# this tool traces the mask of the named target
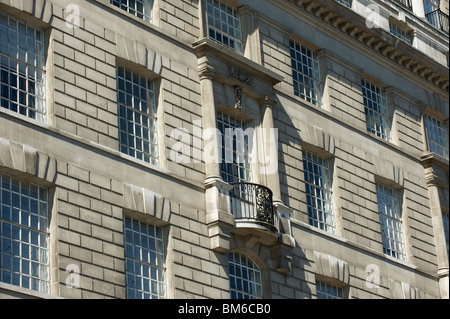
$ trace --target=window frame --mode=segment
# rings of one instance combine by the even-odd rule
[[[154,24],[154,18],[153,16],[154,12],[154,8],[156,0],[134,0],[134,9],[129,6],[131,0],[126,0],[127,2],[126,4],[120,3],[123,1],[117,0],[109,0],[109,4],[110,4],[132,15],[137,18],[152,24]],[[138,12],[138,3],[142,3],[142,12]],[[149,14],[144,13],[146,8],[150,11]],[[150,4],[145,4],[146,2],[150,2]]]
[[[413,31],[407,29],[403,27],[398,23],[393,22],[395,21],[389,20],[389,30],[390,34],[391,34],[398,39],[399,39],[412,46],[414,37],[413,36]]]
[[[423,0],[423,7],[425,15],[430,13],[440,8],[440,0]]]
[[[231,50],[241,55],[244,55],[245,47],[243,32],[243,28],[241,16],[238,9],[230,4],[226,1],[222,0],[204,0],[204,13],[205,29],[206,37],[211,40],[226,47]],[[210,22],[210,11],[209,11],[212,6],[215,14],[215,10],[220,10],[221,19],[221,23],[223,23],[223,14],[227,19],[232,19],[234,23],[238,22],[238,26],[233,26],[229,23],[225,26],[230,29],[230,26],[235,34],[231,34],[229,31],[225,32],[222,24],[220,27]],[[222,39],[225,37],[233,41],[234,45],[227,44],[223,41],[217,39],[217,34],[219,34]],[[223,12],[220,7],[224,7],[227,12]],[[211,32],[214,32],[216,36],[212,37]],[[219,8],[213,4],[219,4]]]
[[[143,297],[146,292],[144,288],[147,282],[149,290],[147,294],[149,298],[153,298],[162,299],[167,298],[168,294],[167,279],[167,267],[166,260],[167,256],[166,241],[166,231],[164,227],[151,222],[147,222],[135,217],[125,215],[123,227],[124,233],[124,254],[125,276],[126,299],[146,299],[148,298],[136,298],[136,292],[141,293]],[[139,236],[139,242],[142,243],[143,238],[147,237],[148,240],[152,238],[155,242],[155,249],[159,246],[159,250],[154,250],[152,254],[159,255],[159,257],[153,257],[157,264],[151,262],[152,252],[150,248],[146,249],[144,245],[138,246],[134,244],[134,236]],[[130,278],[138,278],[142,289],[134,289],[130,284]],[[156,291],[152,291],[152,281],[151,274],[155,271],[156,277]],[[140,275],[135,273],[136,263],[140,265]],[[147,261],[143,260],[144,251],[148,251]],[[148,267],[148,277],[144,277],[143,272]],[[135,258],[136,248],[141,257]],[[133,240],[131,243],[129,240],[130,233],[132,233]],[[145,226],[147,230],[147,235],[141,229]],[[131,290],[134,290],[134,298],[129,294]],[[152,228],[155,236],[151,236],[149,233]],[[130,255],[130,249],[133,249],[133,256]],[[134,228],[137,223],[139,231]],[[150,240],[147,245],[150,247]],[[129,271],[131,267],[134,271]],[[127,226],[131,224],[131,228]],[[129,266],[133,263],[133,267]]]
[[[333,191],[333,187],[332,158],[325,157],[307,149],[302,149],[302,157],[304,176],[306,200],[308,215],[308,221],[309,225],[330,233],[336,234],[336,216],[334,208]],[[316,170],[315,167],[319,167],[321,172],[318,186],[315,182],[316,180],[315,176],[319,169]],[[316,189],[320,190],[321,198],[318,198]],[[308,165],[311,165],[311,172],[309,169]],[[320,201],[321,205],[317,205],[319,199]],[[322,198],[324,194],[328,198]],[[315,198],[314,199],[308,200],[309,197]],[[313,178],[309,178],[310,173]],[[323,208],[318,208],[320,206]]]
[[[405,234],[404,230],[403,213],[402,205],[403,205],[403,193],[402,189],[398,189],[383,183],[377,181],[376,188],[377,202],[383,250],[383,253],[406,263],[406,255],[407,255]],[[388,198],[392,204],[387,206],[387,201],[379,195],[389,196],[389,191],[392,195]],[[385,213],[388,208],[390,213]]]
[[[366,121],[366,130],[373,135],[388,142],[393,142],[392,119],[387,96],[385,88],[368,79],[361,78],[361,82],[364,110]],[[370,85],[368,89],[366,85]],[[370,92],[370,96],[366,93]]]
[[[228,254],[228,275],[229,281],[230,299],[260,299],[264,298],[263,276],[263,272],[260,266],[251,258],[245,254],[238,252],[234,251],[229,253]],[[249,271],[246,272],[247,276],[246,278],[243,276],[239,276],[238,273],[242,273],[243,264],[242,263],[242,258],[244,258],[248,266],[244,266],[244,267],[253,271],[256,276],[255,281],[251,280]],[[247,281],[248,285],[247,284],[248,290],[253,290],[254,294],[252,291],[247,292],[242,289],[238,289],[239,286],[238,281]],[[234,262],[237,261],[236,256],[240,257],[239,258],[240,263]],[[240,267],[239,272],[238,272],[236,267]],[[233,258],[229,257],[233,255]],[[241,282],[241,288],[243,286]]]
[[[350,9],[352,8],[353,0],[334,0],[337,2],[346,7]]]
[[[36,183],[6,174],[0,173],[0,226],[2,230],[0,234],[0,255],[2,267],[0,271],[0,281],[5,283],[46,294],[50,294],[51,289],[50,260],[50,217],[51,213],[50,192],[49,188]],[[9,258],[11,262],[9,272],[12,277],[10,281],[4,281],[3,274],[9,270],[3,267],[8,260],[2,248],[9,240],[12,250]],[[10,196],[8,205],[5,199],[8,192]],[[33,273],[33,267],[37,267],[37,272]],[[6,188],[6,179],[10,181]],[[28,277],[28,284],[25,284],[27,279],[23,277]],[[10,238],[4,235],[10,233]],[[14,262],[19,262],[19,265],[14,265]],[[13,216],[15,211],[19,215]],[[13,202],[17,200],[17,206]]]
[[[217,110],[216,115],[217,128],[221,140],[219,145],[221,157],[220,160],[220,173],[223,180],[228,183],[247,183],[252,182],[253,178],[252,173],[251,152],[252,144],[252,137],[245,133],[247,129],[252,129],[249,125],[251,121],[247,121],[228,112],[221,110]],[[230,137],[227,133],[227,129],[232,129],[233,134],[232,137],[232,147],[230,150]],[[226,116],[229,123],[233,123],[235,127],[231,126],[225,127],[224,116]],[[231,163],[226,160],[230,158],[230,151],[233,159]],[[240,144],[241,149],[234,148]],[[238,164],[235,159],[240,159]],[[243,139],[243,143],[238,140]],[[223,127],[223,132],[220,128]]]
[[[316,279],[316,295],[317,299],[345,299],[345,288],[337,285],[332,284],[324,280],[320,279]],[[336,294],[333,293],[336,292]]]
[[[118,134],[119,150],[121,153],[152,165],[160,166],[160,147],[159,128],[158,114],[159,106],[157,92],[158,86],[154,78],[127,66],[121,65],[117,65],[116,71],[117,87],[118,126]],[[140,83],[145,79],[146,87],[138,85],[125,79],[127,71],[130,73],[131,79],[138,77]],[[147,100],[140,99],[133,94],[137,85],[140,92],[144,88],[147,94]],[[121,68],[124,73],[124,90],[120,86],[122,82],[119,73]],[[142,101],[147,102],[147,113],[142,108]],[[132,92],[127,91],[127,82],[131,82]],[[147,126],[141,124],[144,117],[146,117],[148,122]],[[136,140],[140,140],[141,149],[137,148]],[[140,135],[136,135],[136,129],[139,125]],[[148,130],[147,139],[144,139],[144,133]],[[130,133],[129,123],[134,127]],[[132,106],[129,105],[127,99],[131,99]],[[139,108],[135,107],[135,102],[139,102]],[[129,142],[133,136],[133,145]],[[127,115],[133,113],[132,119]],[[126,128],[123,127],[124,121],[126,122]],[[126,142],[122,140],[126,135]],[[135,118],[139,118],[138,123]]]
[[[449,158],[449,140],[448,135],[449,133],[447,125],[442,120],[435,116],[429,113],[423,113],[423,125],[425,141],[425,146],[427,151],[438,155],[448,160]],[[440,133],[438,137],[436,142],[435,139],[436,138],[430,139],[430,133],[432,132],[436,133],[437,130]],[[434,148],[430,146],[430,141],[433,145],[437,145],[437,149],[442,149],[442,153]],[[433,129],[431,132],[429,129],[430,125],[433,125]]]
[[[289,39],[289,47],[292,75],[292,82],[295,96],[312,104],[322,108],[324,107],[324,87],[321,74],[320,62],[317,51],[311,47],[295,39]],[[309,84],[309,92],[307,92],[307,85],[306,87],[307,81]],[[305,73],[303,69],[310,70]],[[308,63],[304,63],[305,57]],[[300,76],[304,80],[300,82]],[[298,56],[300,53],[300,61]]]
[[[47,121],[48,109],[46,103],[46,78],[47,38],[45,30],[23,19],[15,17],[7,12],[0,11],[1,20],[7,20],[6,25],[3,22],[3,27],[7,28],[8,32],[2,32],[2,42],[5,43],[8,54],[4,53],[0,53],[0,62],[1,75],[0,80],[2,84],[0,92],[0,103],[1,107],[8,109],[12,112],[19,114],[43,123]],[[15,51],[15,56],[10,55],[13,47]],[[33,51],[28,49],[31,43],[34,47]],[[16,32],[13,31],[12,22],[16,27]],[[14,78],[15,85],[10,85]],[[6,33],[8,38],[3,38]],[[10,97],[15,96],[14,101]],[[20,29],[27,33],[20,32]],[[3,65],[7,63],[8,67]]]

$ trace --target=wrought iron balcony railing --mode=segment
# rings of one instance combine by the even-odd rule
[[[449,33],[449,16],[444,13],[439,9],[436,10],[429,13],[425,14],[425,16],[429,22],[431,24],[436,28],[447,33]]]
[[[272,197],[272,191],[268,188],[264,186],[252,183],[230,183],[234,188],[230,191],[231,209],[232,213],[236,221],[243,220],[266,223],[274,227],[274,211]]]
[[[412,11],[412,5],[411,0],[394,0],[392,1],[407,9],[410,11]]]

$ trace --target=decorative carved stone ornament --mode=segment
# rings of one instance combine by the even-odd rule
[[[253,77],[247,73],[231,65],[229,65],[229,74],[234,78],[250,86],[252,86],[253,82]]]
[[[234,87],[235,104],[235,108],[242,109],[242,87],[238,85],[237,85],[235,86]]]

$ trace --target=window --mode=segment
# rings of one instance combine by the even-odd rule
[[[382,88],[366,80],[362,80],[362,90],[364,103],[365,107],[365,111],[367,131],[388,141],[391,139],[390,125],[389,112],[386,95]]]
[[[0,36],[1,90],[0,92],[1,106],[12,111],[43,122],[45,121],[45,63],[44,40],[44,31],[20,20],[16,19],[0,11]]]
[[[341,287],[336,286],[323,281],[317,281],[316,283],[317,297],[319,299],[343,299],[344,297],[344,289]]]
[[[395,3],[411,11],[412,11],[412,0],[393,0]]]
[[[321,92],[322,92],[318,59],[314,51],[292,40],[290,42],[290,49],[293,79],[294,93],[297,96],[316,105],[321,106],[322,99]]]
[[[427,146],[428,151],[433,152],[449,160],[449,155],[448,130],[445,124],[440,120],[428,114],[424,115],[424,121],[425,131]]]
[[[241,54],[243,53],[243,48],[240,17],[236,9],[220,0],[206,0],[206,15],[208,30],[208,37],[213,40],[224,45],[229,48]]]
[[[243,254],[233,252],[228,254],[230,289],[231,299],[258,299],[263,298],[261,271],[257,264]]]
[[[335,0],[339,3],[349,8],[351,8],[352,4],[352,0]]]
[[[401,260],[406,260],[402,221],[401,203],[400,198],[399,191],[383,184],[377,183],[376,190],[377,188],[377,194],[378,208],[380,220],[382,240],[383,244],[383,252],[386,254]]]
[[[136,158],[155,165],[158,165],[157,121],[156,116],[157,108],[155,98],[154,81],[127,69],[118,66],[117,76],[118,98],[119,127],[120,141],[120,151]]]
[[[222,157],[220,162],[221,176],[224,181],[230,183],[251,182],[251,167],[249,155],[249,144],[251,137],[245,132],[247,129],[247,123],[238,118],[223,112],[217,112],[217,125],[221,135],[221,153]]]
[[[49,277],[49,229],[48,189],[0,173],[0,202],[1,206],[0,227],[0,281],[6,283],[41,292],[48,293],[50,288]]]
[[[131,218],[125,217],[124,231],[125,253],[125,262],[127,297],[129,299],[156,299],[165,297],[165,269],[164,262],[165,258],[163,234],[163,228]]]
[[[446,32],[448,35],[449,29],[449,16],[440,10],[440,0],[423,0],[424,10],[425,16],[429,23],[433,26],[439,30]]]
[[[398,25],[390,21],[390,33],[399,39],[411,45],[413,41],[413,39],[411,33]]]
[[[335,226],[332,201],[332,180],[329,165],[329,161],[306,150],[303,150],[303,163],[305,179],[306,198],[307,200],[309,224],[323,230],[333,233],[335,233]]]
[[[110,0],[110,3],[130,13],[135,16],[151,23],[152,21],[152,14],[153,0]]]
[[[424,9],[425,15],[426,15],[439,9],[440,7],[440,0],[423,0]]]

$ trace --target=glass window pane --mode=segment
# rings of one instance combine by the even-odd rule
[[[217,126],[220,131],[222,139],[220,145],[222,149],[222,156],[221,163],[227,165],[221,165],[221,175],[224,181],[238,183],[251,181],[251,168],[249,138],[248,124],[241,119],[223,112],[217,112]]]
[[[383,245],[385,253],[401,260],[406,260],[406,255],[402,227],[402,218],[400,198],[399,191],[383,184],[377,183],[377,197]]]
[[[222,44],[227,47],[239,53],[242,53],[242,49],[241,26],[239,14],[235,8],[219,0],[207,0],[207,6],[206,13],[209,37],[211,39]]]
[[[319,299],[343,299],[344,297],[344,292],[342,287],[339,287],[328,283],[323,281],[317,281],[316,283],[317,297]]]
[[[332,233],[335,233],[334,215],[333,211],[332,196],[332,185],[330,169],[327,160],[322,158],[304,149],[303,154],[303,165],[305,177],[305,187],[307,200],[309,220],[309,224]]]
[[[0,20],[4,22],[1,32],[3,37],[8,37],[9,42],[0,41],[0,57],[2,69],[1,76],[1,93],[2,101],[1,106],[7,108],[12,111],[40,121],[45,121],[45,102],[43,101],[45,89],[45,68],[44,64],[45,58],[45,53],[43,49],[43,31],[40,29],[21,21],[16,20],[4,12],[0,12]],[[19,32],[17,32],[17,26],[19,26]]]
[[[445,159],[449,159],[448,129],[444,122],[429,114],[424,114],[424,123],[427,143],[427,147],[429,152],[433,152],[445,158]]]
[[[312,103],[315,105],[321,106],[322,105],[320,73],[318,59],[315,53],[311,50],[292,40],[290,42],[290,48],[292,71],[294,91],[295,95]]]
[[[47,189],[43,187],[13,178],[4,174],[0,174],[0,194],[2,194],[0,201],[1,206],[0,223],[0,260],[3,260],[1,268],[15,272],[11,278],[9,271],[6,277],[2,275],[1,281],[46,293],[49,293],[49,276],[48,274],[49,262],[48,239],[49,235],[47,231],[48,217],[47,212],[39,212],[38,203],[45,203],[47,206]],[[30,278],[24,276],[33,276],[31,283]],[[41,198],[39,194],[43,194]]]
[[[365,111],[366,117],[366,123],[367,131],[386,140],[391,141],[390,124],[390,117],[387,104],[387,99],[384,90],[376,85],[366,80],[362,80],[362,90],[364,98]]]
[[[165,286],[164,245],[148,245],[152,242],[163,242],[163,231],[161,227],[140,221],[126,216],[124,226],[125,248],[125,261],[127,294],[127,298],[132,299],[138,299],[146,297],[157,298],[165,298]],[[161,255],[161,259],[156,257]]]
[[[260,268],[249,258],[239,253],[233,252],[228,254],[229,279],[230,281],[230,294],[232,299],[258,299],[263,298],[262,289],[262,279]]]
[[[157,138],[156,111],[156,106],[155,95],[152,90],[153,86],[153,81],[138,74],[133,71],[118,67],[117,72],[118,103],[120,148],[121,152],[156,165],[158,164]],[[140,92],[148,92],[144,95]],[[151,98],[147,101],[147,96]],[[151,103],[151,107],[147,106]]]
[[[153,0],[110,0],[110,3],[120,8],[125,11],[126,11],[139,18],[152,23],[152,18]]]

